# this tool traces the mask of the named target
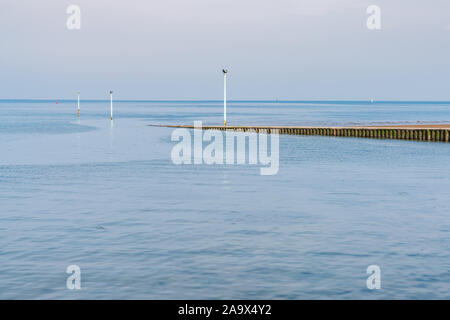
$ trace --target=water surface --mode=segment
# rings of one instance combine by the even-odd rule
[[[222,120],[222,103],[211,101],[125,101],[116,103],[114,125],[108,119],[108,101],[82,101],[81,118],[76,118],[76,101],[3,101],[0,106],[0,299],[105,299],[227,299],[293,299],[450,298],[450,170],[450,144],[408,141],[306,136],[280,136],[280,170],[276,176],[261,176],[257,165],[174,165],[170,158],[172,129],[146,126],[150,124],[192,124],[196,119],[208,124],[220,124]],[[450,102],[391,102],[379,103],[357,102],[271,102],[243,101],[228,103],[228,122],[232,125],[327,125],[450,122]],[[66,267],[72,264],[80,265],[83,289],[71,291],[66,288]],[[373,264],[379,265],[382,273],[382,290],[369,290],[366,286],[366,267]]]

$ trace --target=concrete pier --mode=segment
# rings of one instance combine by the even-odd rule
[[[450,124],[442,124],[436,125],[433,124],[429,125],[409,125],[387,126],[359,126],[337,127],[317,127],[295,126],[219,126],[202,125],[202,129],[207,130],[235,131],[248,132],[248,131],[273,133],[277,131],[279,134],[294,135],[319,135],[324,136],[347,137],[367,138],[378,139],[395,139],[440,142],[449,142],[450,138]],[[194,125],[150,125],[152,126],[180,128],[194,129]]]

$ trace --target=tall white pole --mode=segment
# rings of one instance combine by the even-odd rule
[[[110,105],[111,115],[110,119],[113,120],[113,99],[112,97],[113,91],[110,91]]]
[[[78,90],[78,101],[77,106],[78,114],[78,118],[80,115],[80,93]]]
[[[226,110],[227,104],[226,106],[227,101],[226,88],[227,70],[223,69],[224,79],[224,125],[225,127],[227,122],[226,115]]]

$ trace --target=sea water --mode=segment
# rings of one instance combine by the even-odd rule
[[[192,124],[197,120],[214,126],[222,123],[222,103],[213,101],[117,101],[114,105],[115,120],[109,121],[109,101],[81,101],[81,117],[76,117],[76,101],[52,101],[2,100],[0,106],[0,298],[7,299],[309,299],[450,299],[450,143],[309,136],[280,136],[280,161],[278,175],[261,176],[257,165],[175,165],[169,156],[176,142],[171,141],[172,128],[153,127],[148,124]],[[450,102],[297,102],[235,101],[228,104],[228,125],[325,125],[450,123]],[[66,285],[68,265],[78,265],[81,271],[81,290],[69,290]],[[367,286],[367,268],[376,264],[381,270],[381,289],[371,290]]]

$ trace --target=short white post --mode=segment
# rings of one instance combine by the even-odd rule
[[[111,114],[110,119],[113,120],[113,99],[112,97],[113,91],[110,91],[110,108]]]
[[[78,118],[80,115],[80,93],[79,91],[77,92],[78,96],[77,111],[79,112],[77,112],[78,114]]]
[[[224,126],[226,126],[227,121],[226,116],[226,112],[227,104],[226,106],[227,101],[226,90],[226,82],[227,72],[229,72],[225,69],[223,69],[224,79]]]

